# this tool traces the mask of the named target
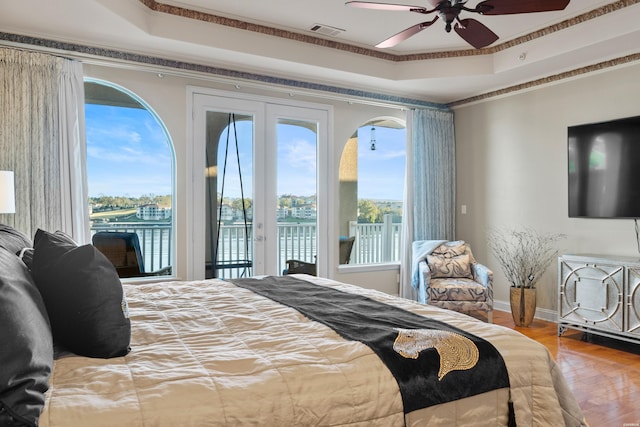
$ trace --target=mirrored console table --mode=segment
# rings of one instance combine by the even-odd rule
[[[640,258],[610,256],[591,254],[566,254],[558,258],[559,290],[558,315],[558,334],[561,335],[568,328],[636,343],[640,343]]]

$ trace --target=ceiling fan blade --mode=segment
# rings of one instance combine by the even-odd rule
[[[499,15],[512,14],[529,13],[564,10],[571,0],[487,0],[480,3],[476,6],[475,10],[485,15]]]
[[[433,9],[434,7],[434,9],[443,1],[441,0],[426,0],[426,2],[430,4]]]
[[[468,43],[477,49],[483,48],[495,42],[499,37],[491,30],[483,24],[476,20],[472,19],[463,19],[456,22],[454,29],[456,33]]]
[[[428,13],[431,12],[422,7],[416,6],[404,5],[381,3],[370,2],[362,1],[349,1],[344,4],[351,7],[379,10],[392,11],[403,11],[423,13]]]
[[[402,31],[389,38],[378,44],[374,47],[381,48],[387,48],[392,47],[420,32],[434,23],[439,17],[437,15],[433,20],[417,24]]]

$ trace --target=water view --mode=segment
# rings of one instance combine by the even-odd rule
[[[90,200],[92,233],[103,230],[135,232],[139,237],[146,270],[155,270],[172,264],[175,233],[172,227],[172,190],[174,186],[174,172],[172,143],[161,122],[142,100],[136,98],[128,107],[87,103],[85,107],[87,136],[87,172]],[[341,218],[339,235],[356,237],[350,263],[360,264],[393,261],[398,259],[405,153],[404,128],[379,126],[372,123],[357,129],[357,136],[347,144],[356,142],[357,148],[345,150],[358,156],[348,163],[356,166],[349,190],[349,218]],[[204,224],[208,259],[217,254],[216,265],[237,264],[253,259],[253,227],[253,121],[252,117],[212,111],[207,117],[220,132],[209,142],[214,149],[213,159],[206,169],[206,184],[213,183],[211,188],[207,188],[207,205],[210,210]],[[277,119],[277,207],[278,235],[277,244],[279,271],[284,270],[287,258],[314,262],[318,240],[316,226],[317,212],[316,187],[317,129],[312,121]],[[228,273],[234,275],[246,274],[246,269]]]

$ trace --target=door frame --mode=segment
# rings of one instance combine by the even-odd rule
[[[187,183],[186,211],[187,219],[187,235],[191,237],[187,246],[187,280],[202,280],[205,274],[205,240],[203,231],[205,226],[205,126],[200,126],[206,119],[205,113],[210,105],[220,109],[219,101],[225,100],[225,108],[233,109],[237,107],[244,113],[255,114],[254,131],[254,182],[253,189],[255,197],[268,197],[265,185],[275,185],[275,176],[269,176],[266,172],[277,164],[274,150],[268,151],[265,147],[276,145],[258,143],[262,137],[274,139],[275,133],[267,123],[269,119],[285,116],[308,120],[312,117],[318,117],[317,168],[317,265],[318,275],[327,277],[338,249],[330,243],[335,233],[334,199],[331,195],[336,194],[335,165],[333,158],[333,107],[328,105],[225,91],[194,86],[187,86],[187,165],[185,178]],[[277,274],[276,265],[269,265],[273,260],[265,254],[269,252],[266,248],[276,236],[276,209],[269,209],[269,199],[255,199],[256,204],[261,201],[266,210],[262,213],[265,223],[263,241],[257,241],[254,233],[254,254],[267,262],[262,266],[254,266],[253,274]],[[255,179],[259,177],[268,177],[268,184],[266,179]],[[265,159],[261,163],[255,159]]]

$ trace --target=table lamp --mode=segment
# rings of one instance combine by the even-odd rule
[[[15,213],[15,198],[14,175],[13,171],[0,171],[0,213]]]

